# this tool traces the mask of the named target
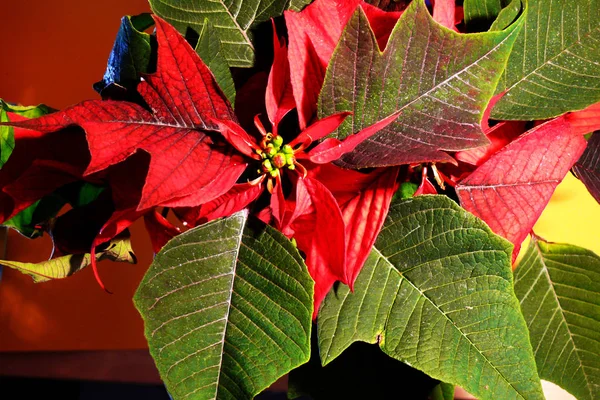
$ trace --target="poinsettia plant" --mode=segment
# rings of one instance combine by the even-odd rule
[[[254,397],[288,373],[289,398],[389,398],[397,394],[399,376],[405,379],[411,398],[452,399],[455,384],[481,399],[543,399],[540,378],[556,383],[580,399],[600,398],[600,257],[573,245],[550,243],[531,232],[558,184],[571,170],[600,201],[600,135],[600,111],[600,0],[466,0],[462,1],[240,0],[232,2],[149,0],[154,14],[124,17],[103,79],[94,85],[101,96],[61,110],[0,102],[0,220],[32,239],[49,233],[55,246],[51,259],[39,264],[1,261],[41,281],[64,278],[90,265],[103,289],[98,260],[136,262],[129,241],[128,226],[143,217],[156,255],[133,300],[144,320],[149,349],[173,399],[242,399]],[[516,263],[522,242],[531,234],[531,241]]]

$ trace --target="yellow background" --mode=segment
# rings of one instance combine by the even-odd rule
[[[600,242],[598,238],[598,230],[600,226],[600,206],[588,192],[584,185],[569,172],[564,180],[557,188],[549,204],[534,227],[534,233],[548,241],[574,244],[591,250],[600,255]],[[524,243],[521,249],[526,249],[528,243]]]

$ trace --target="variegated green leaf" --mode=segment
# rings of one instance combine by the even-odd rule
[[[526,253],[515,272],[515,291],[521,303],[522,310],[528,325],[540,377],[557,384],[581,400],[591,400],[600,398],[600,257],[588,250],[573,245],[546,242],[534,237],[531,241]]]
[[[527,0],[528,10],[525,24],[516,41],[509,59],[507,68],[498,86],[497,93],[506,93],[492,110],[491,118],[503,120],[528,120],[545,119],[560,115],[568,111],[579,110],[600,101],[600,0]]]
[[[159,252],[134,297],[134,301],[145,321],[145,330],[151,352],[163,380],[174,399],[250,399],[292,369],[308,361],[310,354],[310,342],[313,290],[313,282],[297,250],[287,238],[272,228],[259,223],[247,222],[247,212],[241,212],[226,219],[214,221],[186,232],[174,238]]]
[[[369,258],[355,283],[354,293],[344,286],[327,294],[319,313],[318,325],[319,345],[322,363],[327,364],[355,341],[378,343],[385,353],[444,382],[461,386],[480,399],[543,399],[542,393],[526,325],[513,290],[511,263],[512,245],[493,233],[485,224],[444,196],[419,196],[394,203]]]

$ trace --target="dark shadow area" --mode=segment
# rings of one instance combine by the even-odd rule
[[[86,381],[22,378],[0,377],[0,400],[36,400],[43,398],[66,400],[130,400],[134,399],[153,400],[171,400],[163,385]],[[256,397],[257,400],[282,400],[286,399],[285,393],[267,392]]]

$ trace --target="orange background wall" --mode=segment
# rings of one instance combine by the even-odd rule
[[[12,1],[2,0],[0,7],[0,36],[2,43],[0,54],[0,98],[26,105],[45,103],[55,108],[62,108],[85,99],[98,98],[91,85],[101,79],[122,16],[150,11],[146,0],[105,0],[101,1],[57,0]],[[116,349],[146,348],[141,319],[134,308],[131,299],[136,287],[150,262],[152,254],[143,227],[138,224],[134,229],[134,249],[138,256],[138,265],[104,262],[99,265],[104,282],[114,295],[107,295],[97,285],[90,270],[85,270],[69,279],[34,285],[30,278],[12,270],[4,269],[3,278],[0,282],[0,351],[13,350]],[[51,247],[48,238],[30,241],[11,231],[8,241],[7,259],[23,261],[33,260],[40,261],[49,256]]]
[[[56,108],[61,108],[85,99],[98,97],[90,86],[102,77],[108,56],[122,16],[148,11],[146,0],[106,0],[95,2],[76,0],[4,1],[0,8],[0,35],[2,42],[0,69],[0,98],[28,105],[44,102]],[[138,224],[133,229],[134,248],[140,263],[133,265],[106,262],[99,264],[103,280],[114,293],[110,296],[99,289],[89,268],[68,279],[34,285],[30,278],[6,268],[0,286],[0,351],[15,350],[133,349],[146,347],[141,320],[134,308],[131,299],[135,289],[151,260],[151,249],[142,225]],[[578,180],[569,175],[559,187],[551,203],[536,226],[536,233],[549,240],[578,244],[600,253],[600,243],[597,232],[600,225],[600,208]],[[9,238],[7,259],[23,261],[41,261],[51,253],[49,240],[28,241],[11,231]]]

